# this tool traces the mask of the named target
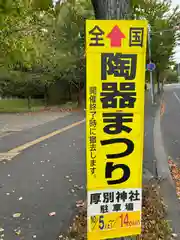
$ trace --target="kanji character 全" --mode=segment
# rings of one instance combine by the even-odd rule
[[[89,45],[90,46],[104,46],[104,43],[102,42],[104,33],[105,32],[101,29],[100,28],[98,25],[95,25],[93,29],[89,31],[89,34],[92,35],[91,40],[90,38],[91,42]]]

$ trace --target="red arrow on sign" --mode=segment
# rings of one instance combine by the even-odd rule
[[[121,32],[120,28],[116,25],[107,36],[107,38],[110,38],[111,42],[111,47],[120,47],[121,45],[121,43],[122,39],[126,38],[124,34]]]

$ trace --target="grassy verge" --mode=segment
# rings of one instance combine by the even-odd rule
[[[0,102],[0,113],[14,113],[33,112],[37,112],[41,110],[48,111],[70,112],[76,110],[78,110],[76,102],[68,102],[64,104],[55,106],[50,106],[46,107],[44,106],[44,102],[43,100],[35,99],[31,99],[31,109],[28,108],[28,103],[27,99],[1,99]]]
[[[26,112],[30,111],[28,108],[28,103],[27,99],[1,99],[0,102],[0,113],[13,113],[22,112]],[[32,99],[31,102],[31,107],[32,105],[31,111],[37,111],[38,111],[44,107],[43,101],[42,100]]]
[[[169,226],[166,220],[165,221],[166,213],[166,208],[161,197],[159,193],[159,187],[156,183],[154,184],[151,183],[144,187],[143,194],[143,202],[142,225],[142,232],[141,236],[138,236],[137,239],[146,240],[170,240],[171,238],[171,231]],[[64,236],[60,234],[59,239],[67,240],[70,239],[83,240],[87,239],[86,234],[87,223],[86,206],[84,205],[81,209],[80,207],[79,213],[74,219],[74,220],[69,229],[67,236]]]

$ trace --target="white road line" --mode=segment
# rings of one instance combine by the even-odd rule
[[[180,104],[180,99],[176,93],[174,91],[173,93],[174,95]]]

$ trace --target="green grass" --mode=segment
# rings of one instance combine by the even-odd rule
[[[28,109],[28,103],[27,99],[1,99],[0,102],[0,113],[16,113],[33,111],[38,111],[44,107],[44,105],[43,100],[32,99],[31,102],[31,110]]]

